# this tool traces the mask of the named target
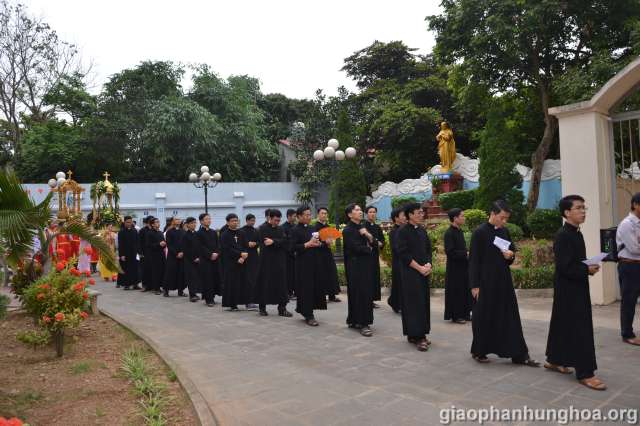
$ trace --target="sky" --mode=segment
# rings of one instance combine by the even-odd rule
[[[31,13],[41,18],[57,31],[61,38],[78,46],[85,62],[93,64],[90,91],[97,93],[109,76],[126,68],[130,68],[145,60],[169,60],[186,64],[206,63],[222,77],[244,74],[259,78],[263,93],[281,93],[292,98],[312,98],[317,88],[332,96],[341,85],[355,91],[355,84],[340,70],[346,57],[378,40],[384,42],[400,40],[420,53],[429,53],[434,45],[434,35],[428,31],[424,17],[439,12],[439,0],[328,0],[311,2],[287,0],[215,1],[115,0],[107,1],[85,0],[22,0]]]

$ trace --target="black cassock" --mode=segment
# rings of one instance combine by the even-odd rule
[[[314,309],[327,310],[327,305],[326,300],[327,290],[324,286],[327,281],[320,278],[320,269],[325,265],[319,261],[320,253],[320,248],[304,248],[304,244],[311,240],[315,228],[311,226],[303,224],[298,224],[293,228],[292,235],[292,242],[296,255],[296,282],[295,291],[297,299],[296,302],[296,311],[308,319],[312,317]]]
[[[145,289],[150,289],[152,284],[151,283],[151,267],[152,261],[146,259],[147,254],[147,233],[152,230],[149,227],[145,226],[141,228],[138,234],[139,238],[139,248],[141,272],[141,280],[142,284]]]
[[[262,305],[267,305],[272,304],[283,306],[287,304],[288,300],[287,272],[286,265],[286,258],[288,254],[286,250],[287,239],[285,237],[282,227],[277,226],[275,227],[268,223],[261,225],[258,231],[258,236],[260,243],[260,266],[258,278],[254,293],[254,301]],[[263,241],[268,238],[274,241],[272,245],[266,246]]]
[[[402,288],[401,299],[401,311],[403,330],[403,334],[412,338],[422,338],[430,332],[430,276],[423,276],[417,271],[409,266],[414,259],[418,264],[424,265],[432,261],[431,241],[423,227],[407,224],[399,229],[397,235],[397,249],[400,260]]]
[[[579,229],[566,222],[556,235],[554,243],[555,265],[554,296],[546,354],[548,362],[558,365],[575,368],[578,375],[584,375],[578,379],[590,378],[597,368],[594,341],[591,303],[590,299],[588,275],[588,266],[581,262],[587,258],[583,236]]]
[[[333,254],[329,245],[321,241],[321,245],[318,249],[318,260],[320,264],[320,280],[323,280],[322,286],[327,290],[326,295],[333,296],[340,293],[340,289],[337,272],[337,268]],[[312,232],[318,232],[322,229],[329,226],[328,224],[323,224],[319,222],[316,222]]]
[[[243,252],[247,252],[247,248],[244,233],[239,230],[233,230],[229,228],[221,235],[221,240],[224,274],[224,286],[223,291],[222,306],[234,308],[241,304],[248,304],[252,302],[251,286],[246,276],[246,266],[237,262]]]
[[[178,254],[183,252],[182,243],[182,239],[185,233],[183,229],[170,228],[166,233],[165,237],[167,245],[167,254],[164,278],[164,289],[168,291],[171,290],[177,290],[181,291],[185,288],[184,269],[184,262],[183,258],[178,258]]]
[[[528,359],[528,349],[523,335],[519,311],[510,269],[513,259],[509,260],[505,259],[500,249],[494,245],[495,236],[511,242],[511,238],[506,228],[497,229],[489,223],[483,223],[472,234],[469,262],[469,274],[470,288],[479,288],[479,295],[473,309],[472,323],[473,337],[471,353],[477,356],[483,356],[489,354],[495,354],[501,357],[522,361]],[[512,242],[509,249],[515,252],[515,247]]]
[[[401,295],[402,291],[401,286],[401,264],[399,255],[397,251],[397,234],[401,225],[394,224],[389,234],[389,241],[391,249],[392,259],[391,270],[392,268],[392,280],[389,299],[388,297],[388,303],[396,313],[397,312],[401,311]]]
[[[364,326],[370,326],[373,322],[373,287],[371,286],[372,274],[371,262],[372,248],[367,238],[359,233],[364,226],[350,221],[343,231],[344,251],[345,270],[347,282],[348,308],[347,324],[351,326],[357,325]],[[373,244],[378,244],[375,240]]]
[[[373,249],[370,257],[372,273],[371,275],[373,294],[373,300],[377,301],[381,300],[381,290],[380,267],[380,262],[379,258],[380,254],[380,249],[384,248],[385,241],[384,234],[381,227],[377,224],[366,221],[365,225],[369,233],[371,233],[374,238]],[[382,243],[382,247],[379,247],[378,242]]]
[[[182,246],[184,254],[184,260],[183,264],[185,281],[188,288],[190,298],[196,296],[201,290],[201,282],[199,270],[199,262],[201,262],[202,248],[198,237],[196,231],[187,230],[182,239]]]
[[[245,225],[239,230],[243,234],[246,242],[246,252],[248,253],[248,257],[245,261],[244,266],[246,273],[246,278],[249,283],[250,294],[254,293],[257,282],[260,264],[258,249],[259,238],[258,237],[258,230],[252,226]],[[248,247],[249,242],[255,242],[256,246],[252,248]]]
[[[469,287],[468,262],[466,242],[465,241],[463,231],[456,227],[450,226],[444,234],[444,246],[447,259],[446,265],[445,286],[445,301],[444,320],[459,320],[457,319],[469,320],[472,307],[472,296]]]
[[[159,291],[161,286],[163,286],[163,280],[165,269],[165,265],[166,259],[163,247],[159,244],[165,241],[164,234],[158,230],[149,229],[146,234],[145,238],[146,242],[146,254],[145,256],[146,262],[149,262],[150,274],[150,287],[146,287],[152,290]]]
[[[120,257],[124,256],[125,260],[119,260],[120,266],[123,272],[118,274],[118,284],[127,287],[132,286],[136,286],[139,281],[138,274],[138,266],[139,268],[137,257],[139,249],[139,238],[138,233],[135,228],[128,229],[124,228],[118,232],[118,256]]]
[[[216,294],[221,295],[219,262],[220,254],[220,245],[218,235],[216,231],[212,229],[207,229],[201,227],[196,233],[201,247],[201,254],[199,267],[201,288],[202,295],[206,303],[213,303]],[[216,260],[211,260],[212,253],[218,253]]]
[[[293,249],[291,240],[292,238],[292,232],[294,225],[290,224],[289,222],[285,222],[282,226],[283,232],[286,239],[285,244],[286,258],[287,280],[288,292],[291,296],[295,291],[295,252]]]

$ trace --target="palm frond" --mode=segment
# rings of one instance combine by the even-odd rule
[[[60,226],[57,233],[77,236],[92,245],[94,249],[98,250],[102,262],[109,270],[121,272],[120,267],[113,252],[103,238],[98,235],[95,231],[83,222],[76,219],[72,219]]]

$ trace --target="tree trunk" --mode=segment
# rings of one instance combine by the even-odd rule
[[[542,109],[544,113],[545,129],[540,143],[532,155],[531,159],[532,167],[530,185],[527,202],[527,208],[530,212],[536,209],[538,201],[543,166],[558,129],[558,121],[555,116],[549,115],[548,110],[550,102],[548,89],[542,84],[540,86]]]
[[[64,327],[53,332],[53,338],[56,350],[56,354],[58,358],[63,356],[64,346]]]

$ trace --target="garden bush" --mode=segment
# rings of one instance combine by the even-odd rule
[[[8,296],[1,294],[0,295],[0,319],[5,319],[10,301],[10,300]]]
[[[555,234],[562,225],[562,217],[559,211],[552,209],[537,209],[529,214],[526,221],[531,235],[535,238],[550,239],[554,238]]]
[[[472,209],[474,204],[476,191],[475,189],[471,190],[463,190],[441,194],[438,196],[438,200],[443,210],[447,211],[453,208],[459,208],[465,210]]]
[[[468,230],[472,232],[480,225],[487,221],[488,217],[487,213],[483,210],[477,209],[468,209],[464,211],[464,213],[466,222],[465,225]]]
[[[525,268],[511,268],[512,276],[514,284],[514,288],[523,289],[532,289],[553,288],[554,280],[554,267],[549,265],[544,266]]]
[[[507,229],[511,237],[512,241],[516,242],[522,240],[524,237],[524,233],[523,229],[519,226],[513,223],[507,223],[506,225],[506,229]]]
[[[388,232],[384,232],[385,242],[385,244],[380,253],[380,256],[385,263],[389,266],[391,266],[392,258],[392,254],[390,241],[389,234]]]
[[[393,209],[412,203],[416,203],[420,201],[416,198],[416,197],[404,195],[405,196],[397,196],[392,198],[391,203]]]

